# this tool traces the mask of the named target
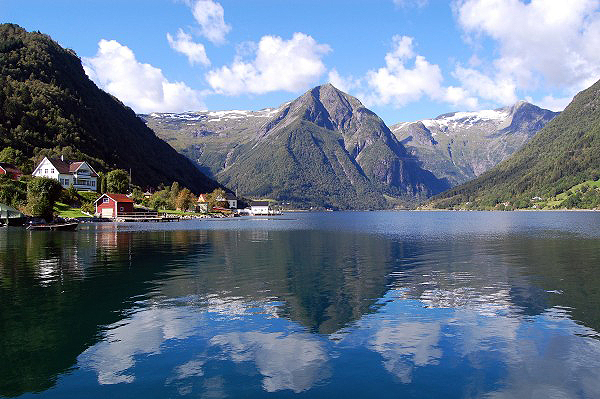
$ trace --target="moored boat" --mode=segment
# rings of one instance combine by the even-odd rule
[[[68,222],[70,223],[50,224],[32,224],[27,227],[28,230],[36,230],[57,231],[73,231],[77,228],[78,224],[77,222]]]

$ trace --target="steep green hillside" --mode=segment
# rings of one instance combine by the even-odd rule
[[[239,156],[236,162],[244,167],[231,166],[219,175],[225,185],[230,185],[240,192],[249,193],[253,196],[275,198],[304,207],[310,206],[342,209],[363,208],[381,208],[386,206],[382,194],[372,188],[368,178],[357,168],[338,141],[339,138],[324,129],[305,121],[299,120],[278,133],[276,137],[258,144],[255,148]]]
[[[434,199],[430,205],[440,208],[455,207],[468,203],[474,207],[487,207],[506,202],[517,208],[530,207],[532,197],[548,198],[552,197],[586,180],[597,180],[600,175],[600,81],[589,88],[579,93],[562,113],[551,121],[519,151],[496,167],[474,180],[445,192]]]
[[[532,208],[539,209],[595,209],[600,207],[600,180],[589,180],[578,184],[553,197],[547,198],[536,197],[531,200]]]
[[[0,29],[0,145],[19,149],[30,157],[42,154],[64,154],[86,160],[99,170],[118,168],[131,169],[133,182],[142,186],[156,186],[161,183],[168,184],[176,180],[196,192],[204,192],[216,187],[216,183],[204,176],[196,166],[157,137],[131,110],[116,99],[98,88],[85,74],[80,60],[72,50],[64,49],[46,35],[39,33],[29,33],[14,24],[1,24]]]

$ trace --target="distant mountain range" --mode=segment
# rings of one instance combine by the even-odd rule
[[[525,102],[501,109],[475,112],[459,112],[442,115],[434,119],[396,124],[390,130],[377,115],[367,109],[355,98],[328,84],[312,89],[293,101],[276,108],[269,108],[258,111],[207,111],[180,113],[154,113],[141,116],[156,134],[182,153],[199,164],[204,172],[241,194],[253,197],[271,198],[305,207],[312,206],[344,209],[381,208],[418,201],[476,177],[516,151],[542,127],[557,114]]]
[[[592,86],[576,95],[573,100],[562,113],[552,120],[516,153],[479,177],[444,193],[433,200],[431,205],[440,208],[465,207],[492,207],[498,204],[505,204],[517,208],[530,207],[533,201],[555,196],[583,182],[599,180],[600,176],[600,80]],[[587,186],[589,190],[585,194],[592,201],[599,201],[600,192]]]
[[[447,181],[437,178],[430,172],[422,168],[419,163],[402,145],[378,116],[366,108],[355,98],[338,90],[329,83],[310,90],[295,100],[278,108],[253,112],[247,111],[209,112],[177,114],[151,114],[143,117],[147,123],[158,135],[204,167],[220,182],[241,194],[253,197],[271,198],[303,207],[321,207],[337,209],[386,208],[398,201],[406,202],[436,194],[450,187]]]
[[[133,182],[143,187],[154,187],[176,181],[196,192],[205,192],[218,187],[217,183],[203,175],[195,165],[159,138],[127,107],[114,97],[101,90],[86,76],[80,60],[73,51],[61,47],[48,36],[40,33],[30,33],[15,24],[0,24],[0,145],[19,149],[28,157],[41,154],[52,155],[62,154],[89,162],[99,171],[121,168],[132,171]]]
[[[519,149],[547,123],[555,117],[558,113],[543,109],[529,103],[522,101],[511,106],[498,109],[473,112],[458,112],[441,115],[434,119],[400,123],[391,126],[391,130],[408,151],[422,162],[422,166],[432,172],[436,177],[448,180],[452,186],[463,183],[480,175],[506,158]]]

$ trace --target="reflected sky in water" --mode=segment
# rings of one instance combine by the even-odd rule
[[[289,214],[273,219],[206,220],[159,224],[103,224],[82,226],[78,232],[30,232],[10,227],[0,233],[0,397],[89,398],[124,397],[164,398],[169,397],[296,397],[593,398],[600,397],[600,214],[593,212],[338,212]]]

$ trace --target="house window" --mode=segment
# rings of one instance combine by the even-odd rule
[[[46,174],[48,174],[48,169],[45,169],[44,172]]]
[[[92,181],[91,184],[92,187],[95,187],[95,181]]]
[[[103,203],[108,203],[109,201],[110,200],[106,197],[104,198],[103,199]]]

